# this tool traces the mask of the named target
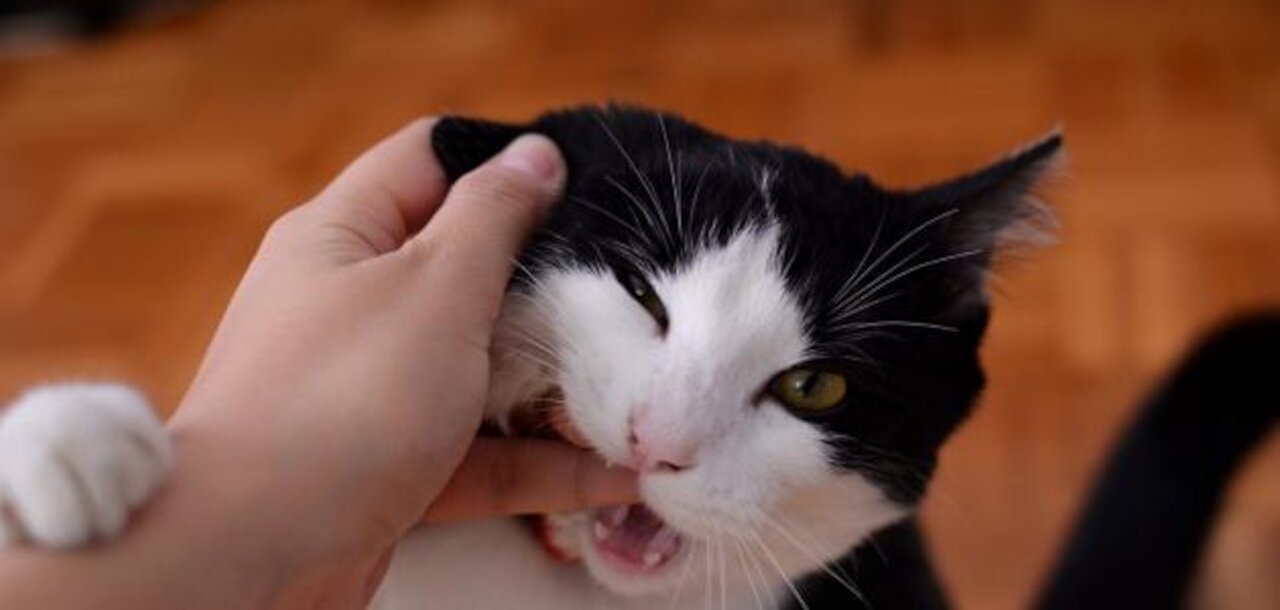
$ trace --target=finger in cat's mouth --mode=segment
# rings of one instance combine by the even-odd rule
[[[589,538],[596,555],[616,570],[633,574],[654,574],[671,565],[686,547],[686,537],[669,525],[648,506],[642,503],[597,508],[589,512]],[[593,447],[571,421],[566,410],[563,393],[557,388],[552,388],[528,403],[513,419],[513,430],[519,435],[554,438],[588,450]],[[542,514],[539,538],[550,554],[560,559],[570,559],[575,555],[560,547],[547,532],[546,516]]]

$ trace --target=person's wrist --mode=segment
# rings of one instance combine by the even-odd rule
[[[227,446],[224,436],[209,434],[198,425],[182,422],[169,428],[174,442],[176,461],[165,491],[148,510],[156,519],[172,519],[169,528],[175,529],[175,563],[190,565],[174,569],[175,580],[191,579],[183,585],[190,591],[205,591],[191,598],[209,600],[211,607],[262,607],[301,569],[300,549],[293,537],[293,526],[285,527],[276,515],[281,510],[273,495],[262,491],[269,484],[259,471],[247,465],[252,458],[238,448]]]
[[[377,550],[374,542],[385,537],[389,545],[394,536],[365,515],[362,507],[368,499],[357,492],[342,494],[335,491],[341,477],[322,464],[299,464],[282,438],[273,443],[255,435],[256,428],[226,419],[248,413],[267,413],[267,405],[256,409],[248,396],[233,397],[220,392],[210,397],[195,389],[169,423],[178,464],[172,479],[187,481],[185,490],[174,489],[202,503],[187,510],[199,511],[209,520],[208,535],[200,543],[225,555],[228,580],[240,580],[249,599],[273,599],[284,593],[290,599],[307,596],[316,584],[331,580],[327,575],[344,570]],[[224,401],[238,398],[241,409],[230,410],[203,408],[206,400]],[[311,477],[322,477],[333,485],[317,486]]]

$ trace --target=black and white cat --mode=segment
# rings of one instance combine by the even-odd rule
[[[377,602],[381,607],[526,608],[778,607],[797,597],[796,580],[824,568],[857,599],[848,575],[827,566],[880,530],[911,515],[933,471],[938,447],[967,414],[984,381],[976,353],[988,321],[987,269],[1001,245],[1033,234],[1047,216],[1030,193],[1061,147],[1057,134],[975,173],[923,189],[888,189],[796,148],[724,138],[673,116],[608,106],[550,113],[525,126],[446,118],[435,127],[432,145],[451,178],[458,178],[526,131],[542,132],[560,144],[569,168],[566,196],[528,248],[509,292],[499,327],[487,417],[506,431],[548,428],[640,473],[643,505],[424,528],[402,543]],[[144,501],[162,481],[171,457],[162,429],[135,392],[112,386],[51,386],[26,395],[0,425],[0,479],[27,538],[37,544],[67,547],[120,532],[129,509]]]
[[[517,599],[521,608],[775,608],[800,596],[793,583],[844,555],[874,532],[910,516],[933,470],[938,447],[967,413],[983,382],[976,352],[989,317],[985,277],[998,247],[1034,235],[1047,218],[1030,191],[1054,161],[1061,139],[1055,135],[976,173],[923,189],[890,190],[795,148],[726,139],[670,115],[613,107],[550,113],[525,126],[450,119],[436,126],[432,143],[448,174],[456,179],[527,130],[544,133],[560,144],[570,169],[567,194],[523,257],[499,326],[496,370],[487,416],[509,430],[530,419],[639,472],[644,505],[537,517],[531,525],[510,519],[423,530],[400,547],[380,599],[390,609],[446,596],[440,607],[498,607]],[[500,586],[464,558],[467,551],[504,575]],[[857,601],[849,576],[830,568],[832,578],[849,584],[848,599]]]
[[[644,503],[582,512],[423,527],[402,542],[375,605],[382,608],[619,608],[944,607],[911,516],[927,485],[941,444],[966,416],[984,382],[977,351],[990,314],[985,278],[999,248],[1037,236],[1049,218],[1031,192],[1054,163],[1062,142],[1056,134],[977,172],[920,189],[889,189],[792,147],[727,139],[670,115],[607,106],[550,113],[522,126],[452,118],[436,125],[432,145],[452,180],[475,167],[523,132],[539,131],[559,143],[570,169],[566,195],[524,254],[500,318],[487,418],[506,433],[552,433],[639,471]],[[116,535],[133,509],[161,486],[171,460],[168,439],[140,396],[122,385],[61,385],[28,392],[0,421],[0,501],[16,519],[0,523],[0,539],[68,548]]]

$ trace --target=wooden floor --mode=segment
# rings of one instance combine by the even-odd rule
[[[1077,1],[1073,0],[943,2],[818,0],[613,3],[589,1],[410,2],[403,0],[240,1],[219,2],[206,12],[81,47],[0,59],[0,395],[38,381],[76,377],[137,379],[168,409],[178,400],[234,283],[269,219],[312,193],[362,147],[419,114],[448,112],[521,119],[550,106],[615,98],[675,109],[730,134],[794,141],[898,185],[921,181],[974,166],[1059,124],[1065,127],[1072,163],[1051,197],[1063,221],[1062,244],[1004,270],[987,358],[993,381],[980,412],[945,451],[941,475],[925,514],[949,584],[963,609],[1022,607],[1047,564],[1103,450],[1140,395],[1204,325],[1243,307],[1280,303],[1280,5],[1266,0]],[[1236,488],[1198,596],[1202,608],[1280,608],[1280,444],[1272,440]]]

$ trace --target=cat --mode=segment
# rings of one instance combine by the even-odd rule
[[[1034,192],[1059,157],[1062,139],[1056,132],[978,171],[918,189],[887,188],[794,147],[725,138],[673,115],[610,105],[550,112],[523,126],[449,117],[436,124],[430,145],[453,181],[525,132],[540,132],[558,142],[570,170],[565,195],[521,257],[498,322],[486,419],[505,434],[546,434],[590,448],[607,460],[639,471],[643,503],[588,511],[422,527],[401,542],[374,606],[382,608],[699,608],[946,607],[913,516],[936,465],[938,448],[968,414],[985,381],[977,353],[989,319],[988,274],[998,252],[1039,238],[1052,219]],[[117,385],[72,385],[41,388],[22,397],[0,423],[0,490],[18,510],[3,534],[45,546],[72,547],[119,533],[127,513],[158,488],[172,458],[162,429],[137,393]],[[87,469],[97,456],[113,453],[128,476],[119,479]],[[121,480],[124,487],[97,492],[101,480]],[[92,493],[77,496],[77,477]]]
[[[677,117],[632,107],[612,106],[551,112],[523,126],[447,117],[435,125],[431,145],[451,181],[490,157],[523,132],[538,131],[558,142],[569,169],[565,195],[522,255],[498,324],[486,418],[508,434],[549,429],[639,473],[643,505],[422,528],[400,545],[376,604],[382,607],[499,608],[600,608],[701,607],[712,601],[731,607],[779,607],[796,598],[795,581],[848,553],[875,532],[909,517],[924,493],[940,444],[965,417],[984,382],[977,352],[989,315],[986,276],[999,247],[1033,234],[1049,217],[1031,191],[1056,159],[1062,139],[1054,134],[981,170],[922,189],[889,189],[797,148],[725,138]],[[129,437],[161,430],[137,395],[122,387],[48,387],[28,395],[5,418],[2,453],[26,535],[39,544],[67,547],[120,532],[124,513],[156,488],[170,458],[168,448],[139,453]],[[93,472],[91,452],[126,452],[124,471],[141,473],[129,489],[96,489],[111,473]],[[41,427],[68,437],[67,447],[50,448]],[[81,475],[91,492],[85,507],[73,487]],[[64,450],[75,474],[62,471],[55,452]],[[856,597],[856,584],[831,569]]]
[[[521,608],[780,607],[799,598],[794,581],[835,561],[876,531],[911,516],[933,471],[938,447],[967,414],[984,381],[976,353],[989,316],[986,276],[998,249],[1035,236],[1052,221],[1032,190],[1055,163],[1062,138],[1052,135],[979,171],[925,188],[889,189],[797,148],[728,139],[674,116],[617,106],[552,112],[522,126],[453,118],[436,125],[432,144],[449,177],[455,179],[528,130],[543,133],[559,143],[570,170],[564,203],[553,212],[522,258],[498,330],[496,368],[486,416],[508,431],[545,426],[641,473],[643,505],[535,517],[531,526],[511,520],[426,529],[401,545],[380,599],[386,608],[413,607],[413,600],[438,599],[441,583],[467,583],[443,607],[501,607],[502,599],[519,599]],[[503,549],[502,587],[453,558],[465,548]],[[829,570],[855,602],[859,593],[847,574]],[[527,563],[528,582],[513,582]],[[495,597],[476,599],[477,588]]]

